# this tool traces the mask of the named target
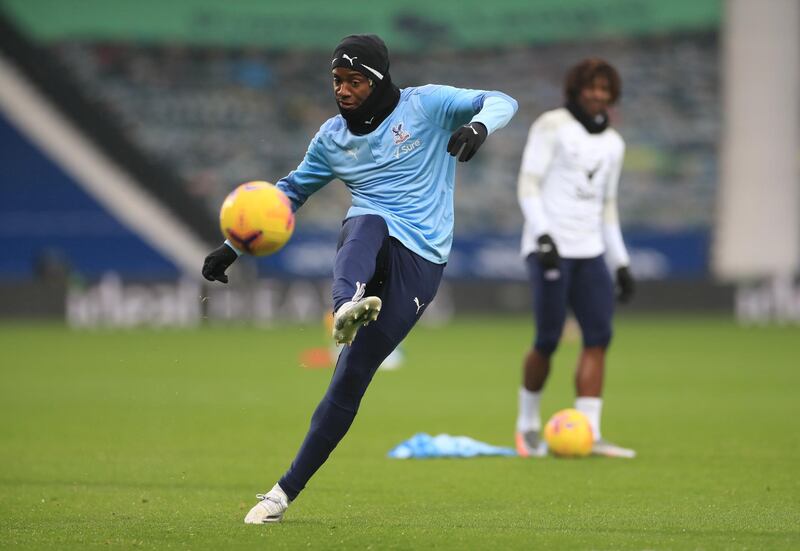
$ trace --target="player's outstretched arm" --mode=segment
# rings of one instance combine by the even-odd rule
[[[290,200],[292,204],[292,211],[296,212],[311,195],[329,183],[334,177],[323,148],[320,144],[321,129],[311,142],[303,159],[296,169],[276,183],[276,187],[284,193]]]
[[[428,85],[420,88],[420,102],[424,111],[432,122],[440,127],[453,132],[447,146],[447,152],[462,162],[470,160],[482,145],[488,136],[508,123],[516,112],[518,105],[516,100],[501,92],[464,89],[440,85]]]
[[[319,132],[311,142],[304,158],[297,169],[277,182],[276,187],[280,190],[289,198],[293,212],[297,211],[308,198],[312,194],[332,180],[333,175],[319,146]],[[227,240],[222,245],[210,253],[205,259],[202,270],[203,277],[208,280],[228,283],[228,277],[225,272],[241,253]]]
[[[468,123],[457,128],[450,138],[447,148],[449,154],[457,157],[459,162],[465,162],[470,160],[485,141],[489,134],[506,125],[516,112],[518,105],[514,99],[499,92],[488,92],[480,93],[474,97],[470,97],[470,93],[474,94],[474,91],[467,91],[466,97],[460,100],[462,112],[464,108],[464,99],[468,100],[469,107],[477,112],[473,111],[474,115]],[[464,114],[455,109],[455,119]],[[452,103],[458,107],[459,101],[458,99]]]

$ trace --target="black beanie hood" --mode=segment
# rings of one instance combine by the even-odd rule
[[[388,77],[389,64],[388,49],[383,41],[376,35],[351,35],[344,38],[334,50],[334,57],[330,68],[342,67],[358,71],[376,82],[381,81]]]
[[[363,103],[353,110],[339,109],[351,132],[361,135],[371,132],[393,111],[399,101],[400,91],[392,82],[389,72],[389,62],[388,49],[383,41],[376,35],[351,35],[344,38],[334,50],[331,68],[341,67],[358,71],[373,82],[373,90]]]

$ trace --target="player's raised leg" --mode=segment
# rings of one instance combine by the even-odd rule
[[[374,287],[383,302],[383,313],[375,322],[359,330],[351,346],[346,347],[339,356],[333,378],[325,395],[312,416],[310,427],[305,439],[291,466],[275,487],[286,495],[286,507],[303,489],[307,483],[328,458],[333,450],[349,429],[357,413],[363,396],[380,364],[392,352],[408,333],[433,299],[438,288],[444,266],[429,262],[410,251],[398,242],[391,239],[386,250],[386,262],[389,270],[380,274],[386,280]],[[261,509],[274,510],[273,506],[261,501],[250,512],[262,516]]]

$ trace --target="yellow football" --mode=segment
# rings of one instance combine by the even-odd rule
[[[591,451],[593,442],[593,436],[591,426],[587,417],[581,412],[575,409],[564,409],[554,414],[547,423],[544,430],[544,437],[550,451],[555,455],[561,457],[580,457],[588,455]]]
[[[272,254],[281,249],[292,235],[295,223],[290,201],[286,195],[271,183],[263,181],[252,181],[240,185],[227,196],[222,205],[220,213],[220,226],[223,234],[239,251],[256,256],[260,256]]]

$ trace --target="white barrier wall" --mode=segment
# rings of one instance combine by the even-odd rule
[[[153,248],[172,262],[189,277],[200,279],[200,269],[208,249],[207,245],[165,208],[158,198],[152,196],[126,172],[112,160],[107,157],[87,138],[82,129],[77,127],[41,94],[12,62],[0,54],[0,110],[14,126],[71,176],[83,189],[127,227],[135,232]],[[7,181],[14,182],[13,174]]]
[[[721,166],[712,263],[715,276],[729,281],[789,275],[798,272],[800,263],[800,0],[726,0],[723,33],[723,67],[721,89],[723,100],[723,133],[721,145]]]

